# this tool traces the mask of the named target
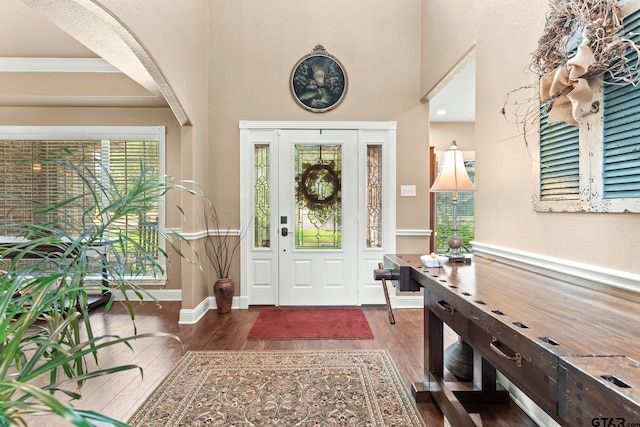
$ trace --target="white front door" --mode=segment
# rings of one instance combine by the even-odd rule
[[[345,305],[384,304],[384,295],[380,282],[374,280],[373,271],[386,253],[395,253],[395,122],[256,122],[240,121],[241,162],[241,230],[248,230],[241,242],[241,292],[239,306],[244,309],[251,305]]]
[[[279,152],[278,206],[279,228],[278,243],[279,305],[354,305],[358,304],[357,285],[357,193],[357,130],[282,130],[278,144]]]

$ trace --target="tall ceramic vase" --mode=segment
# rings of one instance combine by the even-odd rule
[[[214,293],[217,309],[220,314],[230,313],[235,289],[234,282],[229,278],[221,278],[216,281],[214,285]]]

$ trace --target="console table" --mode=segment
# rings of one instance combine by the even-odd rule
[[[383,268],[373,272],[377,280],[391,280],[400,291],[424,291],[424,378],[413,384],[412,392],[416,402],[435,402],[454,426],[476,426],[462,405],[466,402],[504,402],[508,395],[496,385],[496,370],[500,372],[562,426],[620,425],[640,425],[640,295],[634,292],[586,283],[579,285],[496,261],[475,256],[472,264],[455,264],[432,268],[424,268],[419,255],[385,255]],[[443,348],[443,324],[448,325],[473,348],[474,356],[473,384],[466,386],[445,380]]]

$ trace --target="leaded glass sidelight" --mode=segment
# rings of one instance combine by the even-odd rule
[[[270,202],[270,145],[254,145],[254,247],[259,248],[266,248],[270,247],[270,215],[271,215]]]
[[[366,248],[381,248],[382,246],[382,153],[382,145],[367,145],[367,188],[366,211]]]
[[[341,234],[342,218],[341,184],[342,162],[342,151],[340,145],[295,145],[295,176],[296,182],[295,249],[342,249],[342,244]]]

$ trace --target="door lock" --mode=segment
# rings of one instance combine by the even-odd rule
[[[283,227],[281,230],[281,234],[284,238],[285,237],[288,235],[288,229],[287,227]]]

